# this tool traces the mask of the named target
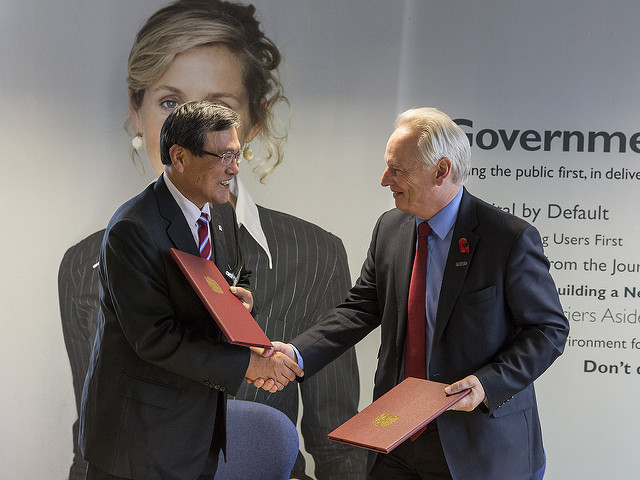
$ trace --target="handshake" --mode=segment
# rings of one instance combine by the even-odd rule
[[[266,349],[251,347],[251,353],[250,362],[246,372],[245,377],[248,383],[252,383],[258,388],[262,388],[272,393],[282,390],[288,383],[298,377],[302,377],[304,373],[297,363],[297,359],[294,351],[291,346],[280,342],[273,342],[273,347]]]
[[[304,373],[298,365],[295,353],[291,346],[280,342],[273,342],[273,347],[266,349],[251,347],[250,361],[245,376],[248,383],[252,383],[258,388],[262,388],[272,393],[282,390],[287,384],[298,376],[302,377]],[[244,305],[247,310],[251,311],[253,307],[253,297],[250,291],[240,287],[233,286],[229,289]]]

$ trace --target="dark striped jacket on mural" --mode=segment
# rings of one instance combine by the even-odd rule
[[[314,325],[321,316],[344,299],[351,284],[346,253],[341,239],[311,223],[290,215],[258,206],[259,215],[272,257],[273,268],[269,269],[268,256],[243,226],[239,231],[239,240],[245,267],[252,272],[251,281],[257,313],[256,319],[271,340],[287,341]],[[314,457],[316,475],[319,480],[364,479],[366,471],[366,454],[364,450],[332,442],[327,439],[328,433],[357,413],[359,394],[359,378],[355,351],[353,347],[317,374],[301,383],[291,382],[283,391],[273,394],[246,384],[240,388],[237,398],[262,402],[281,410],[295,423],[298,416],[298,384],[302,398],[304,410],[301,425],[306,450]],[[299,455],[291,477],[305,479],[303,457]]]

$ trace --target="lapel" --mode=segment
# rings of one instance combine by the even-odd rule
[[[464,282],[478,242],[478,235],[473,232],[478,223],[476,212],[476,205],[475,198],[464,189],[463,194],[454,229],[453,235],[445,268],[438,304],[434,334],[434,345],[440,341]],[[463,252],[465,240],[470,252]]]
[[[169,239],[177,249],[194,255],[199,255],[198,248],[193,238],[193,236],[182,211],[169,191],[164,181],[164,174],[162,174],[155,183],[154,187],[154,191],[158,204],[159,213],[167,222],[166,232]]]
[[[396,296],[397,314],[396,347],[396,352],[403,352],[404,348],[407,324],[408,312],[408,295],[415,251],[416,237],[416,223],[415,216],[411,215],[407,215],[405,220],[400,225],[395,236],[395,244],[392,246],[394,258],[394,276],[396,283]],[[400,370],[401,362],[398,362],[398,376]]]
[[[160,216],[165,219],[167,223],[166,232],[172,245],[179,250],[198,256],[199,252],[191,231],[182,211],[169,191],[164,180],[164,174],[159,177],[154,186],[154,193],[157,199]],[[231,207],[225,208],[228,204],[223,205],[210,205],[210,230],[212,239],[213,253],[216,265],[231,285],[235,276],[239,276],[242,265],[242,262],[231,262],[230,254],[236,252],[235,245],[231,250],[228,243],[233,240],[233,232],[225,231],[233,227],[233,213],[230,214],[232,218],[229,220],[225,212],[232,211]]]

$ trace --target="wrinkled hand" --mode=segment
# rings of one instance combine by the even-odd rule
[[[474,375],[470,375],[465,378],[446,387],[445,392],[449,395],[457,393],[466,389],[471,389],[471,392],[459,401],[450,407],[449,410],[465,411],[469,412],[475,409],[486,397],[484,389],[478,378]]]
[[[230,290],[243,304],[248,311],[251,312],[253,308],[253,300],[252,293],[244,288],[240,287],[230,286]]]
[[[298,376],[300,377],[304,375],[297,362],[281,352],[270,349],[263,351],[261,349],[251,348],[251,356],[249,366],[245,375],[248,382],[253,383],[258,388],[262,388],[272,393],[282,390],[287,384]]]

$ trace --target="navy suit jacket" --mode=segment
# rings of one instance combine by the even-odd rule
[[[249,349],[229,344],[168,252],[171,247],[197,255],[198,249],[182,212],[168,190],[162,175],[155,183],[118,209],[110,221],[103,240],[98,268],[101,286],[99,319],[94,345],[82,396],[80,422],[80,447],[86,460],[105,472],[126,478],[167,479],[198,478],[211,451],[216,452],[225,445],[225,393],[235,394],[244,377],[250,356]],[[211,221],[215,261],[221,271],[240,271],[241,257],[237,248],[237,230],[232,207],[227,204],[213,206]],[[247,286],[247,275],[243,270],[241,285]]]
[[[488,409],[482,404],[472,412],[446,412],[437,421],[443,448],[454,479],[497,480],[528,480],[544,463],[542,439],[533,382],[562,353],[569,330],[537,231],[533,226],[474,197],[464,190],[446,263],[437,313],[429,373],[432,380],[451,384],[471,374],[477,375],[485,390],[489,405]],[[378,398],[400,382],[407,321],[407,300],[415,247],[415,217],[395,209],[381,215],[374,230],[369,250],[359,278],[343,303],[331,311],[320,324],[290,341],[299,349],[304,361],[306,379],[336,355],[357,342],[377,326],[381,325],[381,343],[375,380],[374,399]],[[469,252],[460,247],[460,240],[469,245]]]

